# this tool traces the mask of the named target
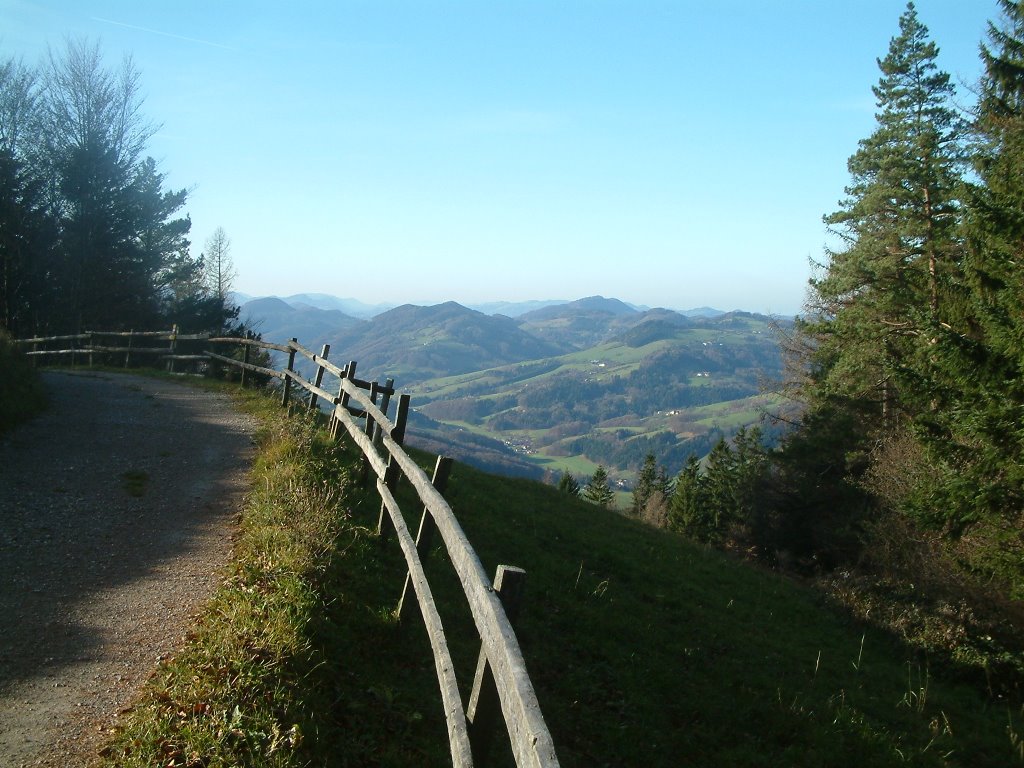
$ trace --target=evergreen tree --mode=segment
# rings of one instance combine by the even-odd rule
[[[614,495],[609,486],[607,472],[604,467],[599,465],[583,491],[583,498],[599,506],[606,508],[611,508],[614,500]]]
[[[700,470],[700,460],[692,453],[677,478],[669,506],[669,528],[704,541],[710,540],[713,529],[713,525],[703,477]]]
[[[40,108],[40,135],[50,183],[50,201],[60,225],[59,263],[52,276],[61,294],[60,306],[51,308],[62,327],[71,330],[88,326],[144,328],[164,324],[160,312],[166,297],[162,292],[161,279],[188,255],[189,219],[175,218],[185,203],[187,192],[163,190],[164,176],[157,172],[154,160],[144,157],[144,148],[156,129],[141,116],[140,75],[128,58],[117,71],[105,68],[98,45],[69,41],[61,58],[51,53],[44,72]]]
[[[579,497],[581,489],[577,480],[568,470],[564,470],[558,484],[558,490],[562,493],[574,497]]]
[[[957,397],[940,371],[949,333],[960,333],[970,320],[963,289],[963,249],[960,232],[964,125],[951,105],[954,92],[949,76],[936,67],[938,50],[909,2],[885,57],[878,62],[882,77],[873,89],[877,105],[875,129],[848,161],[851,181],[838,211],[824,218],[843,245],[829,250],[820,274],[811,281],[807,316],[797,324],[805,341],[791,346],[806,352],[807,376],[800,393],[807,403],[801,434],[787,441],[778,465],[790,488],[770,532],[763,508],[742,511],[766,539],[787,531],[800,540],[791,545],[798,550],[820,546],[829,529],[842,539],[850,526],[836,521],[844,515],[851,522],[862,513],[862,496],[852,488],[876,460],[891,459],[901,454],[876,450],[877,446],[909,436],[924,440],[939,414]],[[822,529],[816,519],[833,522]]]
[[[39,327],[39,308],[42,303],[53,304],[55,299],[51,281],[57,234],[56,225],[47,208],[43,176],[38,165],[39,153],[34,141],[38,138],[37,119],[39,98],[36,73],[17,61],[11,59],[0,63],[0,325],[16,336],[29,334]]]
[[[652,494],[656,490],[657,474],[656,458],[653,453],[647,453],[633,490],[630,511],[633,516],[639,517],[644,509]]]
[[[876,128],[848,161],[851,180],[840,210],[824,218],[844,246],[829,253],[822,277],[812,280],[808,307],[812,316],[802,326],[817,342],[813,360],[816,376],[809,395],[812,402],[829,398],[861,412],[867,432],[894,426],[902,413],[931,406],[931,401],[901,388],[925,391],[917,368],[936,338],[937,328],[948,321],[955,308],[946,306],[948,284],[956,282],[960,258],[956,233],[962,125],[950,103],[954,92],[948,75],[936,67],[937,50],[911,3],[900,19],[900,34],[892,39],[887,57],[878,61],[883,76],[873,90],[877,101]]]
[[[1017,518],[1024,500],[1024,359],[1024,274],[1019,263],[1024,249],[1024,101],[1024,3],[1000,0],[1003,22],[989,24],[988,42],[980,47],[984,70],[979,89],[979,102],[973,126],[975,141],[972,155],[978,183],[971,186],[968,203],[966,271],[976,324],[960,333],[948,333],[942,362],[959,399],[952,407],[936,414],[933,432],[942,440],[949,465],[954,471],[936,501],[961,525],[995,511]]]

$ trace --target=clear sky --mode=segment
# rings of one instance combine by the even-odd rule
[[[129,53],[142,74],[146,116],[163,126],[149,145],[173,188],[189,187],[193,249],[197,254],[216,226],[223,226],[232,242],[238,290],[255,295],[324,292],[374,303],[438,303],[612,296],[638,304],[684,309],[701,305],[788,314],[802,305],[810,257],[820,257],[827,238],[821,215],[834,210],[848,180],[845,161],[873,128],[873,84],[906,3],[899,0],[676,0],[548,0],[264,2],[257,0],[0,0],[0,55],[35,63],[70,37],[99,41],[111,68]],[[940,65],[954,77],[964,107],[979,72],[978,45],[997,10],[996,0],[919,0],[917,13],[940,47]]]

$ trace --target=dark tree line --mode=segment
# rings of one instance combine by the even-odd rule
[[[168,190],[155,161],[144,153],[157,127],[143,116],[139,72],[128,58],[116,69],[106,68],[98,45],[70,40],[59,54],[52,51],[39,67],[33,69],[14,59],[0,60],[0,325],[15,336],[49,332],[76,332],[84,329],[153,328],[176,322],[185,330],[222,329],[238,313],[223,297],[209,288],[202,258],[189,256],[190,218],[182,214],[188,190]]]

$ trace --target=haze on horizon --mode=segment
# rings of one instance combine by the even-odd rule
[[[847,182],[846,160],[872,128],[878,57],[884,55],[906,3],[901,0],[866,0],[855,5],[804,1],[772,5],[745,0],[726,7],[698,2],[488,5],[460,2],[369,4],[342,1],[298,10],[272,3],[209,3],[142,4],[121,0],[95,2],[2,0],[0,51],[34,64],[68,37],[100,41],[110,67],[129,53],[141,72],[146,116],[163,126],[149,146],[173,188],[188,187],[194,253],[219,225],[231,238],[239,291],[257,296],[320,292],[372,303],[463,304],[604,295],[639,305],[684,309],[703,306],[790,315],[800,310],[811,258],[820,258],[828,237],[821,216],[835,209]],[[917,11],[941,50],[940,64],[955,77],[965,107],[978,72],[977,47],[997,4],[920,0]]]

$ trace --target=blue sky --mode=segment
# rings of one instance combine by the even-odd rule
[[[799,311],[809,273],[808,259],[820,257],[828,237],[820,217],[834,210],[847,182],[846,160],[873,127],[873,83],[906,4],[898,0],[568,1],[389,2],[383,1],[294,2],[0,0],[0,55],[35,63],[70,36],[100,42],[111,68],[129,53],[142,74],[146,116],[163,125],[149,146],[173,188],[192,187],[189,204],[195,253],[218,225],[231,237],[238,290],[257,295],[325,292],[373,303],[428,303],[614,296],[637,304],[684,309],[702,305],[786,314]],[[954,77],[964,107],[979,71],[977,51],[996,0],[919,0],[917,13],[940,47],[940,65]]]

